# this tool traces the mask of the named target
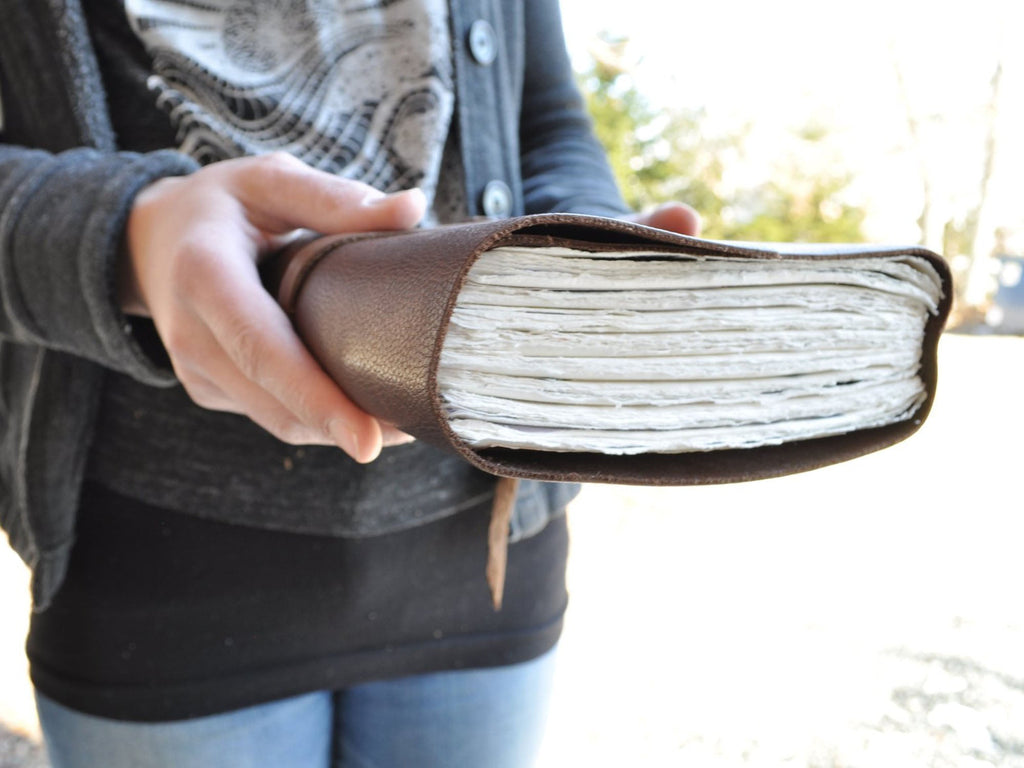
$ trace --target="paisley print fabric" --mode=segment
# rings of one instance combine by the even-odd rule
[[[179,149],[203,163],[277,150],[287,151],[315,167],[366,182],[386,192],[420,185],[431,197],[435,188],[454,103],[450,38],[445,0],[124,0],[130,25],[154,60],[150,86],[160,107],[167,111],[176,130]]]

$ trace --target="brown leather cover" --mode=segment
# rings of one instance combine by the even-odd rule
[[[565,214],[547,214],[402,232],[320,237],[291,247],[272,264],[270,283],[316,359],[362,409],[429,443],[454,451],[479,468],[496,475],[544,480],[652,485],[688,485],[746,481],[804,471],[846,460],[889,446],[911,435],[926,419],[936,391],[936,345],[950,308],[951,280],[948,267],[941,258],[926,249],[849,246],[768,246],[706,241],[616,220]],[[944,284],[939,312],[928,319],[920,372],[928,397],[910,419],[878,428],[760,448],[673,454],[612,455],[495,448],[476,450],[457,437],[448,425],[436,384],[437,365],[449,318],[468,270],[481,253],[496,246],[520,243],[601,248],[635,246],[693,254],[767,259],[863,256],[902,253],[924,257],[935,267]]]

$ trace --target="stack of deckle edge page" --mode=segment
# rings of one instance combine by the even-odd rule
[[[453,432],[475,448],[502,447],[615,454],[674,453],[757,447],[851,432],[906,420],[928,396],[918,373],[926,321],[937,310],[942,294],[941,278],[926,259],[908,254],[772,259],[672,255],[656,252],[588,252],[559,247],[509,246],[486,251],[471,268],[456,303],[440,356],[438,386]]]

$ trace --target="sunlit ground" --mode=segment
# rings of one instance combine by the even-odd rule
[[[572,511],[571,608],[564,639],[551,730],[542,766],[806,766],[811,767],[1024,766],[1024,577],[1021,443],[1024,439],[1024,339],[945,336],[941,345],[939,392],[931,417],[919,433],[897,447],[842,465],[788,478],[722,487],[659,489],[589,487]]]
[[[1019,444],[1024,440],[1024,338],[945,336],[941,344],[939,393],[929,422],[904,444],[843,465],[789,478],[713,488],[653,489],[589,487],[572,511],[571,610],[562,646],[550,731],[540,768],[572,766],[798,766],[810,768],[907,768],[943,766],[1024,766],[1024,525]],[[0,559],[0,732],[36,733],[21,647],[27,610],[23,570],[5,548]],[[40,765],[20,741],[18,758],[0,756],[2,768]]]
[[[28,572],[7,545],[6,537],[0,536],[0,768],[43,768],[46,764],[38,746],[39,740],[38,723],[35,715],[23,646],[28,622],[29,603],[28,598]]]

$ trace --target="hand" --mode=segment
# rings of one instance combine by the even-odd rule
[[[418,189],[387,196],[364,184],[317,171],[285,153],[218,162],[187,176],[161,179],[143,190],[136,198],[126,226],[126,250],[120,266],[120,302],[125,312],[152,317],[174,369],[189,396],[201,407],[243,414],[283,441],[295,444],[336,444],[360,463],[372,461],[385,445],[412,439],[361,411],[323,371],[297,337],[287,316],[262,286],[257,268],[257,261],[297,229],[310,229],[325,234],[411,228],[423,217],[426,203]]]
[[[677,202],[669,202],[650,210],[625,217],[629,221],[690,236],[699,236],[701,224],[699,215],[690,206]]]

